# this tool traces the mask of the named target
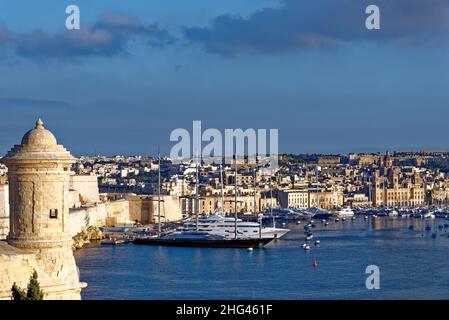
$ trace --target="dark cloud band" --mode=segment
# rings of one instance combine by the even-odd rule
[[[175,42],[175,38],[170,35],[166,30],[159,28],[157,24],[148,25],[144,25],[136,18],[128,15],[111,13],[105,15],[95,24],[91,27],[87,27],[81,26],[81,30],[73,30],[52,34],[41,31],[36,31],[25,34],[13,34],[0,25],[0,44],[8,41],[13,47],[18,55],[31,58],[36,57],[70,58],[88,56],[111,56],[125,52],[129,42],[139,39],[144,41],[148,46],[159,47]]]
[[[362,41],[382,41],[416,45],[420,44],[448,42],[449,37],[449,0],[378,0],[374,1],[360,0],[284,0],[282,8],[266,8],[259,11],[247,18],[229,15],[223,15],[216,17],[208,27],[190,27],[184,28],[184,36],[192,43],[199,44],[205,51],[225,55],[248,54],[264,54],[292,52],[314,48],[326,48],[333,47],[345,42]],[[377,4],[381,10],[381,30],[372,31],[365,29],[366,7],[371,4]]]

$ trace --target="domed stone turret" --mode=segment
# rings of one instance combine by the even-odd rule
[[[76,160],[62,145],[58,145],[55,136],[48,130],[44,128],[42,120],[38,119],[35,128],[29,131],[24,135],[21,145],[15,145],[0,161],[8,167],[8,172],[10,207],[10,228],[7,240],[10,245],[20,249],[32,250],[37,253],[38,273],[42,286],[52,287],[53,293],[46,292],[47,297],[80,298],[80,289],[86,285],[80,283],[72,250],[72,240],[69,229],[69,190],[71,166]]]
[[[43,122],[40,117],[36,122],[35,128],[27,132],[22,139],[21,145],[47,146],[53,146],[58,145],[55,136],[48,130],[43,127]]]
[[[8,167],[13,166],[19,162],[24,163],[22,162],[50,160],[56,165],[55,161],[59,162],[58,165],[68,166],[75,162],[75,158],[61,145],[58,145],[55,137],[52,132],[44,128],[43,122],[40,117],[36,122],[36,126],[27,132],[23,137],[20,145],[15,145],[2,160]]]
[[[68,231],[68,196],[69,190],[70,168],[75,159],[62,145],[58,145],[54,136],[50,131],[44,129],[42,121],[39,117],[35,128],[26,133],[22,140],[22,144],[14,146],[1,161],[8,167],[8,176],[11,194],[10,231],[8,241],[19,247],[23,246],[28,247],[32,246],[39,247],[50,244],[49,240],[53,241],[57,239],[69,242],[70,238]]]

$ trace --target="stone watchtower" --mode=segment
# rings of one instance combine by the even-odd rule
[[[58,145],[55,136],[48,130],[44,128],[42,120],[38,119],[35,128],[25,134],[20,145],[14,146],[1,161],[8,167],[8,175],[10,199],[10,230],[7,239],[9,245],[22,249],[36,252],[39,279],[48,298],[62,298],[73,299],[80,298],[80,290],[86,285],[79,282],[77,268],[71,247],[72,241],[69,231],[69,206],[68,202],[70,170],[71,166],[75,159],[62,145]]]

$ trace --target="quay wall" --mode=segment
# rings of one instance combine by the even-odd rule
[[[130,217],[128,201],[122,199],[115,201],[98,203],[83,207],[71,209],[69,213],[69,225],[70,233],[72,237],[80,232],[85,231],[91,226],[114,226],[120,224],[129,224],[134,222]]]

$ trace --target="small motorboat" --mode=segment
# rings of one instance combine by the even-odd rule
[[[123,239],[105,239],[101,241],[101,244],[104,245],[117,245],[124,244],[125,242],[125,240]]]
[[[428,219],[435,219],[435,215],[431,212],[426,212],[428,213],[423,214],[423,218]]]
[[[390,210],[392,211],[387,211],[387,216],[390,217],[398,217],[399,214],[398,213],[396,210]]]
[[[354,216],[354,213],[350,208],[346,207],[347,208],[342,208],[336,211],[334,214],[335,215],[338,217],[350,217]]]

